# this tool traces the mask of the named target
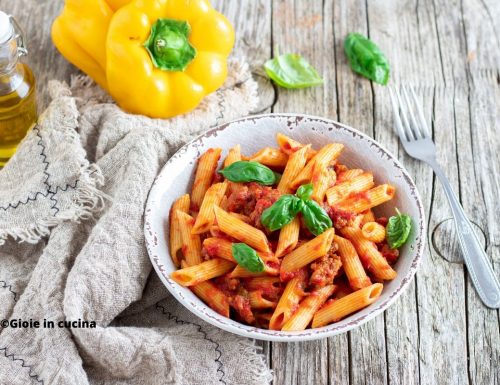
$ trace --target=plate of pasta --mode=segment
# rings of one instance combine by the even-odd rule
[[[167,289],[187,308],[202,319],[220,328],[246,337],[277,341],[300,341],[329,337],[355,328],[386,310],[409,285],[422,257],[425,240],[425,224],[423,207],[415,184],[398,160],[374,140],[354,129],[324,118],[293,114],[268,114],[249,117],[225,124],[209,131],[182,147],[166,164],[151,189],[145,211],[145,229],[146,245],[154,268]]]

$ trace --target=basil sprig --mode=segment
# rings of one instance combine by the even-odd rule
[[[296,195],[287,194],[282,196],[271,206],[263,211],[261,218],[261,223],[267,228],[272,231],[280,229],[284,226],[292,221],[299,212],[303,215],[306,226],[316,236],[321,234],[327,229],[332,227],[332,221],[328,215],[318,203],[310,199],[313,192],[313,184],[307,184],[299,187],[297,191]]]
[[[409,235],[411,231],[412,225],[411,217],[406,214],[401,214],[397,208],[396,209],[397,215],[390,217],[386,227],[387,237],[388,243],[391,249],[395,249],[401,247],[408,239]]]
[[[236,161],[218,172],[230,181],[242,183],[247,182],[256,182],[263,185],[272,185],[276,183],[278,173],[276,175],[271,169],[255,161]]]
[[[344,44],[344,49],[352,70],[382,85],[386,85],[388,81],[390,72],[390,66],[388,60],[378,46],[367,38],[358,33],[350,33],[346,38]]]
[[[248,271],[257,273],[259,272],[263,272],[265,268],[264,262],[262,260],[254,249],[244,243],[232,243],[232,254],[237,263]]]
[[[269,60],[264,64],[264,68],[269,77],[277,84],[282,87],[292,89],[309,87],[319,85],[323,83],[323,80],[314,68],[301,56],[297,54],[284,54],[275,57]]]

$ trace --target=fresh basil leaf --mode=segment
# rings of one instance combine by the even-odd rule
[[[291,222],[301,209],[303,204],[301,200],[295,196],[287,194],[288,195],[283,195],[271,206],[266,209],[262,212],[261,221],[262,224],[271,231],[274,231],[279,229]]]
[[[398,209],[396,209],[397,215],[390,217],[386,227],[387,236],[387,240],[389,245],[391,249],[396,249],[402,246],[408,239],[412,226],[412,221],[410,216],[406,214],[401,214]]]
[[[273,172],[275,176],[275,184],[279,184],[282,177],[282,174],[278,173],[273,171]]]
[[[297,189],[296,196],[302,200],[306,200],[310,199],[311,196],[314,188],[312,183],[307,184],[303,185],[302,185]]]
[[[346,38],[344,44],[344,49],[352,70],[382,85],[386,85],[388,81],[390,72],[390,66],[387,59],[377,45],[362,35],[357,33],[350,33]]]
[[[273,185],[276,181],[276,175],[271,169],[255,161],[236,161],[224,169],[219,171],[225,178],[233,182],[256,182],[263,185]]]
[[[259,272],[263,272],[265,268],[264,262],[262,260],[254,249],[244,243],[232,243],[232,254],[237,263],[248,271],[257,273]]]
[[[332,222],[330,218],[326,212],[316,201],[312,200],[303,201],[303,206],[301,210],[306,226],[313,235],[319,235],[332,226]]]
[[[267,61],[264,66],[266,72],[273,81],[281,87],[293,89],[315,86],[322,84],[323,80],[314,68],[301,56],[297,54],[283,54]]]

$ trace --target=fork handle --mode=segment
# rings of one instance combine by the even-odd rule
[[[429,163],[442,184],[451,208],[455,223],[463,258],[469,272],[470,276],[479,296],[485,305],[490,308],[500,308],[500,284],[496,277],[487,255],[483,249],[477,238],[469,220],[466,216],[460,203],[443,171],[435,160]]]

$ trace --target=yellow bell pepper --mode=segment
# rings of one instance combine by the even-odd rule
[[[215,11],[207,0],[66,0],[62,14],[53,22],[52,37],[55,45],[68,60],[90,76],[102,87],[107,90],[120,106],[130,112],[142,114],[157,118],[167,118],[187,112],[196,107],[205,96],[219,88],[227,78],[227,58],[234,46],[234,29],[223,15]]]
[[[107,89],[107,84],[105,72],[106,68],[106,49],[105,45],[108,28],[113,14],[113,9],[117,9],[121,5],[131,0],[66,0],[62,13],[57,17],[52,26],[52,38],[55,45],[65,58],[90,76],[102,87]]]
[[[196,107],[205,96],[219,88],[227,78],[227,58],[234,46],[234,31],[231,25],[223,15],[215,11],[207,0],[136,0],[122,7],[115,13],[110,23],[107,38],[106,74],[109,92],[123,109],[156,118],[167,118],[187,112]]]

